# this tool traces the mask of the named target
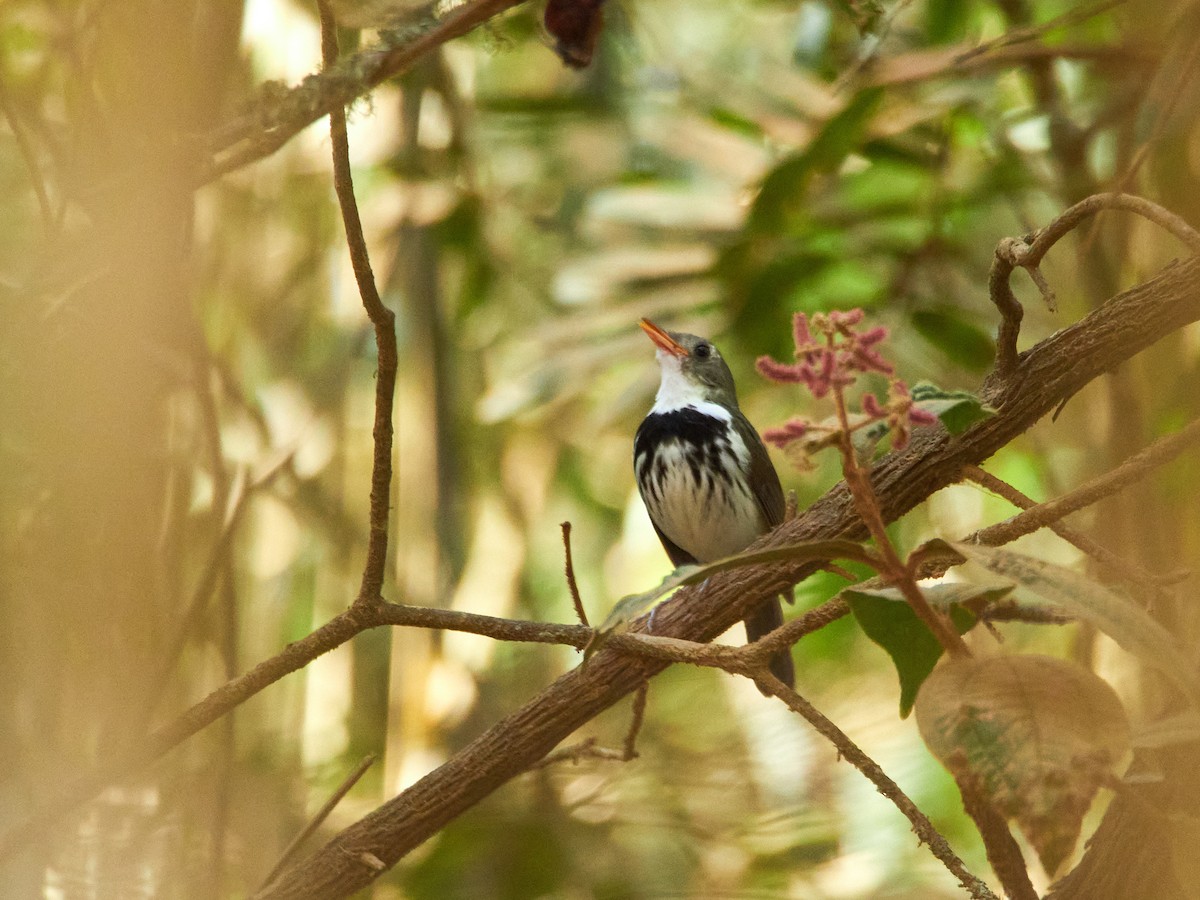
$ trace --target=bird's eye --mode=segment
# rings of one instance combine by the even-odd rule
[[[710,344],[701,342],[697,345],[694,351],[694,355],[698,358],[705,359],[711,356],[713,347]]]

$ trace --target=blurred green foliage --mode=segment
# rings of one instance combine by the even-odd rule
[[[534,6],[521,6],[431,56],[350,109],[353,170],[378,282],[397,319],[401,358],[388,599],[520,618],[571,621],[558,523],[571,520],[579,584],[593,623],[620,597],[655,585],[669,569],[635,496],[631,438],[658,382],[651,349],[635,325],[640,316],[714,337],[732,362],[745,410],[760,428],[823,411],[753,374],[755,356],[789,357],[791,312],[861,307],[892,331],[888,349],[902,378],[973,391],[990,366],[996,322],[986,279],[996,241],[1027,232],[1091,191],[1124,188],[1200,222],[1195,79],[1180,76],[1194,49],[1194,3],[1122,4],[1039,29],[1078,6],[1053,0],[882,2],[610,1],[596,60],[582,73],[564,69],[548,47]],[[141,401],[171,413],[139,440],[159,492],[138,516],[155,570],[126,609],[67,565],[37,592],[15,575],[0,584],[8,631],[0,641],[5,731],[0,825],[34,806],[41,786],[105,758],[107,713],[64,707],[64,686],[92,676],[61,662],[93,641],[113,667],[156,672],[206,561],[236,474],[291,452],[285,471],[251,497],[217,592],[161,685],[156,722],[325,621],[354,598],[365,544],[375,347],[349,272],[322,121],[269,156],[196,191],[179,187],[142,253],[171,261],[171,276],[142,286],[153,329],[131,315],[126,330],[162,385]],[[565,762],[519,777],[382,877],[379,898],[950,897],[960,893],[892,808],[814,734],[745,684],[708,670],[675,669],[655,680],[635,762]],[[0,500],[8,552],[40,515],[58,523],[54,479],[30,465],[45,441],[70,445],[77,430],[38,431],[61,392],[27,388],[45,367],[47,384],[74,363],[42,352],[62,334],[91,333],[92,287],[110,273],[136,280],[109,249],[111,200],[177,174],[173,156],[242,111],[267,79],[293,83],[321,66],[311,3],[191,1],[169,15],[149,0],[116,9],[100,0],[15,0],[0,7],[0,361],[3,375]],[[133,833],[153,833],[134,865],[156,897],[247,896],[287,842],[365,752],[384,757],[325,826],[337,829],[428,771],[579,660],[575,652],[456,634],[367,634],[242,706],[228,732],[212,727],[146,777],[155,801],[102,807]],[[1075,399],[988,464],[1037,499],[1059,493],[1197,415],[1199,356],[1191,333],[1173,338]],[[800,642],[797,687],[850,733],[927,811],[976,873],[987,862],[948,778],[897,714],[892,664],[849,618]],[[1113,213],[1057,248],[1045,265],[1063,308],[1052,316],[1026,284],[1024,348],[1179,254],[1153,229]],[[1195,568],[1200,542],[1195,469],[1180,462],[1149,485],[1153,502],[1114,499],[1089,521],[1097,540],[1153,567]],[[956,485],[894,527],[903,547],[936,535],[954,538],[1013,512],[995,498]],[[81,884],[111,874],[94,861],[135,851],[71,832],[22,862],[12,884]],[[136,657],[83,617],[62,634],[40,631],[38,612],[84,596],[149,646]],[[1095,660],[1110,650],[1090,634],[1011,626],[1014,643]],[[838,480],[833,458],[798,473],[777,457],[785,484],[806,504]],[[619,748],[630,716],[622,704],[580,734]],[[796,589],[798,610],[837,594],[845,581],[822,572]],[[1042,534],[1022,542],[1052,559],[1077,565],[1075,552]],[[1192,609],[1156,607],[1174,630],[1195,634]],[[143,68],[146,83],[172,96],[113,88]],[[343,30],[344,51],[372,44],[373,33]]]

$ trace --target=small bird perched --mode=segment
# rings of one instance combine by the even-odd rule
[[[780,481],[759,434],[739,409],[733,376],[713,343],[692,334],[667,332],[644,318],[639,324],[655,344],[662,377],[655,403],[637,431],[634,446],[634,468],[639,491],[657,533],[673,565],[706,563],[737,553],[784,520],[785,500]],[[745,622],[748,640],[754,642],[783,623],[782,608],[778,597],[762,604]],[[785,650],[770,659],[771,672],[789,686],[795,685],[791,653]]]

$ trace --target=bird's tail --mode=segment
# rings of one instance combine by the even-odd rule
[[[762,604],[745,622],[748,641],[753,642],[768,634],[783,623],[781,598],[776,597]],[[789,647],[772,657],[769,664],[770,671],[789,687],[794,687],[794,666]]]

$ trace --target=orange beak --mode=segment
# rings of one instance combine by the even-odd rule
[[[678,357],[687,357],[688,351],[679,344],[665,331],[646,318],[642,318],[639,323],[640,326],[657,346],[664,351]]]

